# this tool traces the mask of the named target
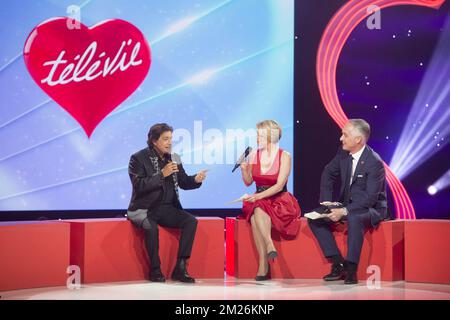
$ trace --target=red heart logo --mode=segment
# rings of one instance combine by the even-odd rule
[[[150,47],[140,30],[126,21],[114,19],[102,22],[90,28],[80,23],[78,28],[73,29],[73,20],[66,18],[55,18],[42,23],[32,30],[25,44],[24,51],[25,63],[33,79],[40,87],[45,92],[74,118],[82,127],[89,138],[100,122],[112,111],[135,91],[143,81],[148,73],[151,62]]]

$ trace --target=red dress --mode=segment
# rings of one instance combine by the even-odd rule
[[[273,227],[282,234],[291,236],[297,234],[300,225],[298,220],[301,211],[297,200],[290,192],[281,192],[270,197],[251,202],[244,201],[242,210],[243,214],[238,218],[243,218],[249,221],[256,207],[259,207],[263,210],[270,216]],[[279,148],[279,153],[269,171],[264,174],[261,173],[260,162],[260,153],[258,149],[256,159],[256,164],[252,165],[252,177],[257,186],[273,186],[277,181],[283,150]]]

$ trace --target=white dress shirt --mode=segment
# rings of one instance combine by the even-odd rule
[[[353,154],[349,154],[351,155],[353,159],[352,162],[352,170],[349,185],[352,182],[356,167],[359,160],[361,156],[365,149],[365,145],[362,149],[357,152]],[[344,216],[347,216],[348,214],[348,209],[345,207],[343,208]]]
[[[352,164],[352,169],[350,181],[350,185],[353,180],[353,178],[357,164],[360,158],[366,147],[364,145],[359,151],[350,155],[353,157]]]

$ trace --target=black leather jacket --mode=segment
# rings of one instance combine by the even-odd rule
[[[128,211],[134,211],[138,209],[148,209],[149,212],[158,208],[164,198],[165,188],[164,178],[161,172],[155,172],[150,157],[158,157],[154,150],[147,147],[147,148],[141,150],[131,156],[128,170],[133,189]],[[179,172],[177,173],[178,183],[180,188],[186,190],[195,189],[200,187],[201,183],[195,182],[195,175],[188,176],[183,168],[182,164],[179,164]],[[175,201],[175,206],[182,210],[178,197]],[[160,167],[161,171],[164,168]]]

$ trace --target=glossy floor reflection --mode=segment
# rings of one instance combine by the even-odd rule
[[[229,277],[225,279],[198,279],[196,284],[185,284],[169,281],[165,283],[135,282],[108,283],[84,285],[79,290],[70,290],[64,287],[42,288],[11,291],[0,293],[2,300],[19,299],[39,299],[74,300],[107,299],[160,300],[238,300],[242,299],[255,300],[301,300],[316,299],[320,300],[335,299],[379,299],[398,300],[421,299],[441,299],[450,300],[450,285],[427,284],[421,283],[407,283],[403,281],[391,282],[381,282],[380,289],[368,287],[366,282],[362,281],[357,285],[352,286],[344,285],[342,281],[326,283],[321,280],[302,279],[276,280],[258,282],[251,280],[235,279]]]

